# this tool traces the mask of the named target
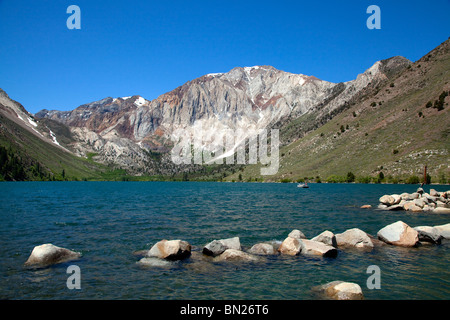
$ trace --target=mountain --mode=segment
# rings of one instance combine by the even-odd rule
[[[42,110],[34,115],[39,119],[51,119],[67,126],[70,130],[74,141],[64,146],[80,156],[95,154],[94,160],[107,164],[113,162],[133,174],[173,174],[181,169],[173,165],[168,152],[173,147],[172,134],[178,129],[183,129],[188,134],[193,134],[201,126],[205,136],[211,136],[216,133],[229,129],[242,132],[242,136],[235,143],[239,143],[252,133],[258,130],[289,122],[306,114],[314,113],[323,118],[332,115],[348,104],[350,100],[363,93],[366,88],[387,80],[400,69],[406,68],[411,62],[401,56],[377,62],[353,81],[341,83],[333,83],[317,79],[316,77],[282,71],[270,66],[237,67],[226,73],[209,74],[193,80],[151,101],[139,96],[119,98],[107,98],[81,106],[71,111]],[[187,166],[183,170],[196,171],[195,167]],[[206,141],[203,147],[208,145]]]
[[[102,173],[106,172],[110,169],[98,164],[75,156],[59,143],[62,141],[69,143],[71,134],[67,127],[51,120],[37,120],[19,103],[12,99],[0,88],[0,180],[51,180],[101,178]]]
[[[222,180],[254,180],[263,181],[297,180],[305,177],[326,179],[331,176],[345,177],[350,171],[359,177],[378,177],[381,173],[392,180],[404,179],[421,171],[426,164],[433,177],[449,175],[449,119],[448,115],[449,41],[447,41],[415,63],[399,56],[379,61],[349,82],[333,83],[310,76],[282,71],[270,66],[237,67],[225,73],[211,73],[188,82],[151,101],[139,95],[114,98],[110,97],[82,105],[71,111],[43,110],[32,116],[19,103],[12,101],[3,91],[2,127],[7,120],[13,122],[4,141],[21,141],[12,132],[18,128],[26,131],[27,135],[66,156],[71,156],[79,161],[108,170],[120,169],[130,175],[175,177]],[[227,130],[241,133],[232,147],[246,143],[246,138],[262,129],[280,129],[280,168],[275,176],[260,176],[261,165],[236,166],[232,165],[207,166],[196,164],[175,164],[171,158],[171,151],[175,143],[174,136],[181,129],[185,136],[196,135],[201,127],[205,138],[199,148],[209,149],[212,137]],[[40,163],[44,162],[46,150],[41,150]],[[61,167],[49,171],[57,172]]]
[[[259,165],[248,166],[239,174],[243,180],[259,179],[263,178],[267,181],[295,181],[304,179],[328,181],[345,181],[349,172],[356,176],[356,181],[365,182],[383,180],[388,182],[417,181],[414,177],[422,177],[425,165],[434,183],[450,182],[450,109],[448,105],[450,101],[450,40],[447,40],[416,62],[405,67],[395,68],[393,72],[383,72],[390,80],[369,85],[348,101],[339,113],[329,117],[314,109],[297,118],[292,117],[280,123],[280,133],[284,138],[284,145],[280,150],[280,169],[276,175],[262,178],[259,174]],[[238,173],[228,176],[227,180],[239,180]],[[396,59],[388,61],[386,65],[397,64]]]

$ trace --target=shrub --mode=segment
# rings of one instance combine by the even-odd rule
[[[347,182],[350,183],[355,181],[355,176],[352,172],[348,172],[347,175]]]
[[[330,176],[325,180],[329,183],[345,183],[346,181],[346,177],[336,175],[332,175]]]
[[[408,178],[407,179],[405,182],[407,184],[419,184],[420,180],[418,176],[413,175]]]

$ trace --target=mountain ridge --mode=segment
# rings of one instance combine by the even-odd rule
[[[236,67],[225,73],[210,73],[187,82],[153,100],[148,100],[138,95],[114,98],[110,97],[84,104],[70,111],[42,110],[34,115],[21,115],[28,130],[35,131],[52,143],[79,157],[96,161],[104,165],[122,169],[131,175],[155,175],[172,176],[182,174],[193,175],[208,171],[201,165],[176,166],[171,162],[170,151],[174,144],[172,133],[180,128],[187,134],[193,134],[200,125],[209,136],[227,129],[236,131],[243,129],[254,132],[267,128],[279,128],[282,155],[279,174],[265,180],[296,179],[312,174],[320,176],[352,170],[357,174],[372,175],[378,173],[362,154],[349,152],[349,161],[361,161],[361,168],[352,168],[341,161],[330,159],[323,151],[344,148],[337,143],[341,140],[354,147],[353,143],[344,139],[352,131],[366,130],[368,134],[386,126],[402,141],[401,132],[395,132],[392,121],[382,121],[375,125],[371,121],[389,115],[388,107],[395,109],[404,102],[400,99],[420,94],[421,99],[414,99],[414,103],[437,99],[448,83],[443,84],[448,71],[448,55],[448,40],[414,63],[403,57],[398,56],[378,61],[351,81],[336,83],[328,82],[311,76],[286,72],[270,66]],[[314,140],[323,150],[315,149],[316,158],[309,157],[309,165],[301,164],[306,170],[298,170],[293,159],[286,162],[287,154],[297,157],[308,150],[306,142],[316,131],[327,137],[324,141]],[[235,169],[226,168],[218,169],[213,179],[239,180]],[[264,179],[253,171],[257,166],[249,165],[241,172],[245,179],[253,178]],[[406,165],[397,172],[385,170],[387,174],[406,174]],[[423,107],[422,115],[431,115],[435,108]],[[443,97],[441,114],[446,114],[447,97]],[[359,136],[354,136],[365,144],[362,150],[368,150],[372,147]],[[434,132],[431,124],[423,122],[420,127]],[[446,145],[438,144],[440,150],[449,150]],[[440,172],[448,173],[441,163]],[[373,115],[375,119],[369,119],[364,115]],[[377,167],[384,167],[381,159]],[[373,110],[379,110],[379,114],[372,114]],[[407,121],[414,121],[409,114]],[[447,124],[444,117],[440,123]],[[387,160],[391,161],[392,156],[386,156]],[[406,81],[409,76],[413,84]],[[399,114],[406,114],[400,109]],[[334,160],[336,165],[330,165]]]

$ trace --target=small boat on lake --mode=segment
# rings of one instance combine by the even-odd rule
[[[299,188],[309,188],[308,184],[305,182],[306,183],[301,183],[296,186]]]

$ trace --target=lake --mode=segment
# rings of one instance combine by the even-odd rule
[[[200,263],[192,258],[160,267],[145,267],[137,263],[140,258],[134,252],[148,249],[162,239],[181,239],[189,242],[197,252],[210,241],[238,236],[244,249],[248,249],[255,243],[267,241],[283,241],[293,229],[300,229],[309,239],[328,229],[337,234],[356,227],[372,235],[388,224],[401,220],[413,227],[424,225],[433,226],[450,223],[450,216],[445,214],[397,212],[361,209],[360,205],[369,204],[376,207],[381,195],[416,191],[417,185],[355,184],[311,184],[309,189],[301,189],[289,183],[140,182],[0,182],[0,249],[0,299],[156,299],[172,300],[191,299],[300,300],[317,299],[311,291],[312,287],[336,280],[355,282],[361,286],[366,299],[450,299],[450,242],[445,241],[440,245],[426,245],[415,248],[403,248],[385,245],[368,252],[353,250],[339,250],[337,258],[317,258],[302,256],[268,256],[262,262],[242,263]],[[81,259],[44,268],[27,268],[23,267],[34,246],[49,243],[83,253]],[[69,290],[66,285],[68,265],[78,265],[81,272],[81,290]],[[367,289],[366,282],[369,276],[366,272],[369,265],[378,265],[381,271],[381,289]],[[447,191],[450,187],[434,185],[436,191]]]

